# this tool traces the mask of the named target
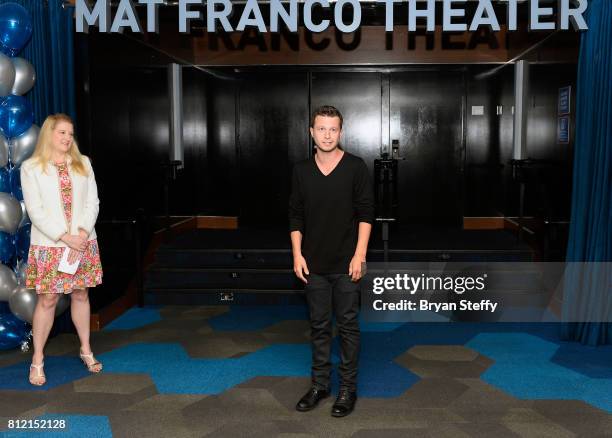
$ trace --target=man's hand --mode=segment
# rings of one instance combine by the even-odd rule
[[[362,266],[364,266],[366,261],[364,257],[357,254],[353,256],[349,265],[349,274],[353,282],[356,282],[360,280],[365,272],[362,272]]]
[[[307,283],[307,281],[305,277],[304,278],[304,274],[309,275],[309,272],[306,261],[302,255],[299,255],[294,257],[294,272],[297,277],[305,283]]]

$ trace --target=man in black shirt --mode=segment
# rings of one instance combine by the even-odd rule
[[[359,299],[359,280],[365,272],[366,253],[374,215],[373,193],[367,167],[362,159],[346,152],[339,146],[343,119],[339,111],[331,106],[322,106],[313,113],[310,130],[317,149],[314,157],[296,164],[293,170],[292,189],[289,205],[289,217],[295,275],[305,283],[305,290],[310,312],[312,352],[312,387],[300,400],[295,408],[299,411],[307,411],[314,408],[322,398],[329,396],[330,388],[332,325],[332,309],[335,315],[340,337],[341,361],[339,366],[340,390],[332,409],[332,416],[342,417],[352,412],[357,398],[356,387],[360,332],[358,321]]]

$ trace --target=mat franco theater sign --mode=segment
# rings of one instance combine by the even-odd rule
[[[178,0],[179,9],[178,30],[183,33],[188,32],[190,20],[202,20],[201,11],[190,10],[190,6],[206,4],[206,30],[213,33],[220,24],[225,32],[243,31],[251,25],[261,32],[278,32],[280,20],[293,32],[298,32],[298,0],[269,0],[269,17],[265,20],[257,0],[247,0],[236,29],[231,26],[229,19],[232,15],[233,5],[230,0]],[[120,0],[115,15],[111,20],[110,0],[99,0],[90,8],[86,0],[76,0],[76,32],[84,32],[86,25],[97,25],[101,32],[119,32],[128,27],[133,32],[158,32],[157,8],[165,0],[138,0],[136,3],[147,6],[146,23],[144,27],[135,11],[133,0]],[[529,0],[529,30],[568,30],[571,22],[575,30],[587,30],[587,25],[584,19],[584,14],[588,6],[588,0],[558,0],[558,20],[550,21],[553,11],[549,0]],[[465,6],[468,0],[442,0],[442,31],[474,31],[484,25],[495,31],[500,31],[500,24],[493,6],[494,0],[479,0],[473,17],[466,17]],[[361,23],[361,5],[358,0],[338,0],[333,2],[334,19],[313,22],[312,15],[314,7],[331,8],[329,0],[304,0],[303,19],[305,27],[312,32],[324,32],[331,24],[344,33],[356,32]],[[426,19],[427,31],[433,31],[436,25],[435,0],[376,0],[385,5],[385,31],[393,31],[394,17],[393,4],[408,3],[408,31],[416,31],[416,18]],[[498,0],[507,7],[507,30],[517,30],[517,10],[520,0]],[[350,22],[343,21],[344,8],[352,8],[352,18]]]
[[[526,32],[537,31],[584,30],[588,28],[584,17],[588,7],[588,0],[378,0],[367,3],[380,7],[384,13],[384,25],[362,25],[362,4],[357,0],[247,0],[238,6],[229,0],[181,0],[173,3],[178,9],[177,23],[165,22],[160,33],[158,7],[167,3],[163,0],[111,0],[101,0],[75,0],[76,32],[86,32],[89,26],[95,26],[102,34],[128,31],[145,36],[152,33],[164,34],[169,37],[158,41],[161,48],[195,64],[224,65],[258,63],[298,64],[302,63],[323,64],[333,58],[335,62],[363,63],[428,62],[452,61],[471,62],[504,62],[509,60],[507,39],[512,31]],[[183,52],[184,45],[177,42],[178,35],[192,35],[191,47]],[[281,38],[288,44],[288,50],[279,49]],[[420,47],[415,38],[424,43],[426,38],[426,46]],[[479,50],[471,50],[477,45]]]

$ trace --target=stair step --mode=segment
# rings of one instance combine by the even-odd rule
[[[188,288],[176,289],[163,289],[147,288],[145,291],[145,304],[150,305],[166,305],[170,304],[187,305],[235,305],[294,304],[306,305],[306,300],[302,290],[274,290],[252,289],[235,290],[225,289]]]
[[[189,249],[183,250],[166,248],[157,251],[155,261],[158,266],[177,267],[197,267],[284,268],[292,266],[292,255],[290,250],[240,250]],[[463,250],[450,250],[446,251],[436,250],[389,250],[389,262],[420,262],[424,261],[469,262],[524,262],[532,260],[532,252],[521,250],[510,251],[506,250],[467,251]],[[367,258],[369,262],[384,262],[384,254],[383,250],[373,250],[368,252]]]
[[[146,271],[144,284],[145,288],[159,289],[221,289],[244,290],[252,289],[273,290],[299,290],[303,288],[303,284],[295,275],[292,269],[258,269],[236,268],[175,268],[153,265]],[[468,272],[450,273],[438,273],[443,278],[447,276],[479,276],[486,271],[486,277],[485,281],[486,289],[483,293],[499,292],[504,293],[521,293],[525,292],[538,293],[546,288],[542,285],[540,272],[533,269],[521,270],[511,269],[480,271],[472,269]],[[389,276],[393,278],[398,275],[420,276],[424,271],[416,267],[410,270],[392,271],[392,275],[377,267],[370,267],[368,272],[369,278]]]
[[[250,288],[267,289],[292,289],[300,287],[300,280],[296,278],[292,269],[241,269],[241,270],[221,268],[171,268],[160,267],[148,269],[145,276],[145,288],[153,287],[158,288],[223,288],[246,289]]]
[[[172,241],[165,243],[156,250],[154,264],[146,268],[144,282],[146,302],[153,304],[210,304],[247,303],[262,304],[287,300],[304,300],[303,284],[292,271],[293,260],[286,229],[244,229],[234,230],[191,230],[174,237]],[[423,269],[415,274],[426,272],[430,265],[458,262],[472,263],[485,262],[533,262],[533,254],[530,248],[519,242],[510,234],[497,231],[476,231],[412,226],[394,231],[388,254],[390,263],[418,263],[423,265]],[[491,276],[488,283],[492,288],[485,293],[513,293],[520,297],[524,294],[539,294],[537,276],[525,281],[525,276],[513,278],[511,274],[500,274]],[[379,233],[374,233],[367,256],[369,274],[384,276],[385,272],[377,273],[375,264],[384,262],[384,253]],[[227,298],[232,294],[233,301]]]

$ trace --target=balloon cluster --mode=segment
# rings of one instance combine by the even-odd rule
[[[29,12],[19,4],[13,3],[0,4],[0,263],[0,302],[7,301],[10,312],[0,313],[0,349],[14,348],[23,342],[27,332],[27,326],[24,322],[31,323],[37,299],[36,291],[25,288],[25,276],[30,239],[31,224],[26,211],[20,181],[20,165],[31,156],[35,148],[40,128],[33,124],[33,110],[28,100],[23,96],[31,90],[36,80],[35,70],[31,63],[17,55],[31,38],[32,32],[32,21]],[[68,297],[64,296],[58,303],[56,315],[62,313],[69,304]]]

